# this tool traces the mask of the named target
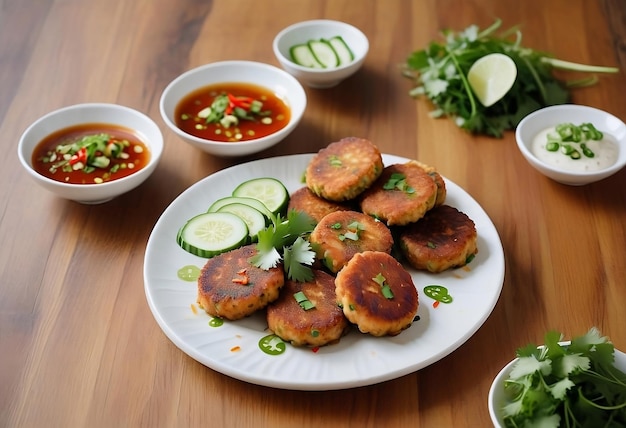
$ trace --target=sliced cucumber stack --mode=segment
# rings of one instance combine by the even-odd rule
[[[222,253],[232,250],[246,244],[249,239],[249,233],[247,225],[239,216],[229,212],[214,212],[200,214],[187,221],[180,229],[177,235],[177,243],[185,250],[194,255],[205,258],[210,258]]]
[[[258,241],[258,234],[270,224],[276,221],[278,214],[284,215],[289,201],[289,194],[282,182],[273,178],[263,177],[248,180],[236,187],[231,196],[221,198],[213,202],[205,213],[197,215],[186,222],[179,230],[176,237],[177,243],[185,250],[200,257],[209,258],[242,246]]]
[[[348,45],[342,37],[337,35],[328,39],[323,38],[310,40],[305,43],[293,45],[290,49],[290,53],[292,61],[299,65],[310,68],[335,68],[349,63],[354,60],[354,54]]]
[[[284,213],[287,207],[289,200],[289,193],[283,184],[279,180],[272,178],[266,177],[248,180],[236,187],[232,194],[235,197],[243,197],[256,199],[262,202],[273,214]]]
[[[249,205],[241,203],[231,203],[220,207],[217,212],[226,212],[234,214],[241,218],[247,225],[250,242],[258,242],[258,233],[266,227],[267,218],[258,210]]]
[[[220,210],[223,206],[231,204],[242,204],[247,205],[261,212],[266,218],[266,222],[270,221],[272,216],[272,212],[268,209],[264,203],[258,199],[249,197],[244,197],[229,196],[219,199],[212,203],[208,209],[208,212],[215,212]]]

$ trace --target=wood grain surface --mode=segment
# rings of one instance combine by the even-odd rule
[[[527,0],[513,3],[499,0],[263,0],[0,0],[0,148],[0,277],[0,427],[250,427],[489,427],[487,392],[496,373],[527,342],[540,343],[546,330],[559,330],[569,338],[596,326],[622,350],[626,350],[626,170],[598,183],[582,187],[568,187],[549,180],[530,167],[518,151],[511,131],[501,139],[470,136],[448,121],[429,118],[430,104],[407,96],[412,83],[401,75],[400,66],[410,53],[437,39],[442,28],[461,29],[475,23],[484,28],[499,16],[506,26],[521,24],[524,44],[566,60],[621,67],[621,73],[601,77],[597,85],[573,92],[573,102],[595,106],[626,120],[626,3],[622,0]],[[366,136],[387,153],[417,159],[432,165],[474,197],[488,213],[499,232],[505,252],[506,272],[502,295],[487,322],[459,349],[431,366],[397,379],[366,387],[328,392],[297,392],[252,385],[210,370],[177,349],[160,330],[146,303],[142,272],[147,239],[160,214],[188,186],[222,168],[261,157],[314,152],[343,136]],[[165,127],[157,105],[163,88],[180,73],[201,64],[230,59],[247,59],[278,65],[271,48],[273,36],[290,23],[315,18],[339,19],[361,28],[370,38],[370,51],[363,69],[334,89],[306,89],[309,103],[302,123],[284,142],[260,154],[239,159],[218,159],[186,145]],[[150,114],[164,132],[166,148],[158,169],[144,185],[108,203],[92,206],[61,200],[41,188],[21,169],[16,154],[19,137],[32,121],[55,109],[82,102],[115,102]]]

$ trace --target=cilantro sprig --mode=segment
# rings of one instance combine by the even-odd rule
[[[545,335],[545,345],[541,347],[531,344],[518,350],[518,359],[504,385],[507,401],[503,408],[504,422],[507,427],[539,426],[544,427],[593,427],[626,426],[626,375],[614,366],[614,347],[606,337],[602,337],[596,328],[592,328],[585,335],[572,339],[570,344],[561,343],[562,336],[556,332],[550,332]]]
[[[408,93],[415,97],[424,96],[432,102],[435,108],[431,113],[431,117],[448,117],[454,119],[458,126],[472,133],[501,137],[506,130],[514,129],[523,117],[540,108],[551,105],[568,103],[570,97],[569,88],[594,84],[597,80],[596,75],[580,80],[561,80],[552,75],[555,69],[594,73],[617,73],[618,68],[578,64],[557,59],[546,53],[521,46],[522,34],[518,27],[513,27],[496,35],[502,21],[498,19],[489,27],[481,31],[477,25],[471,25],[461,32],[443,31],[444,42],[431,42],[426,48],[413,52],[407,59],[402,73],[415,82],[415,87]],[[467,79],[468,71],[477,59],[492,53],[500,53],[510,56],[517,66],[517,77],[513,86],[501,100],[488,107],[482,106],[472,91]]]
[[[272,219],[272,224],[258,233],[258,241],[256,245],[257,253],[250,258],[250,263],[260,268],[267,270],[276,267],[282,260],[284,270],[288,278],[300,282],[304,282],[312,280],[314,276],[311,267],[315,258],[315,254],[308,240],[308,235],[313,230],[315,223],[313,219],[304,212],[294,210],[290,210],[284,219],[280,214]]]

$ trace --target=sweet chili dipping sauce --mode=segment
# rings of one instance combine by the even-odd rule
[[[38,144],[33,152],[32,161],[33,167],[39,174],[57,181],[73,184],[98,184],[122,178],[131,175],[147,165],[150,158],[150,153],[147,147],[132,130],[115,125],[96,123],[90,123],[65,128],[49,135]]]
[[[284,128],[290,120],[290,110],[286,103],[271,91],[263,87],[251,84],[234,82],[216,84],[201,88],[189,94],[180,101],[175,110],[175,121],[177,126],[186,133],[205,139],[226,142],[234,142],[245,141],[264,137]]]

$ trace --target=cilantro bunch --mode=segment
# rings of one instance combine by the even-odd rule
[[[561,336],[558,332],[548,332],[545,337],[545,344],[542,348],[532,344],[518,350],[518,359],[504,385],[507,402],[503,408],[504,422],[507,427],[588,427],[592,428],[607,427],[626,427],[626,375],[614,366],[614,347],[606,337],[602,337],[596,328],[592,328],[585,335],[575,338],[568,344],[560,344]]]
[[[278,214],[269,226],[258,233],[258,241],[256,245],[257,253],[250,259],[250,263],[260,268],[267,270],[276,267],[281,261],[288,278],[300,282],[311,281],[314,277],[312,269],[308,267],[314,263],[315,255],[308,240],[308,236],[315,226],[314,220],[304,212],[294,210],[290,210],[285,218]]]
[[[569,88],[589,85],[598,81],[595,76],[579,80],[561,81],[552,74],[554,69],[588,72],[616,73],[618,68],[585,65],[559,60],[546,53],[523,47],[521,43],[522,33],[516,26],[499,34],[495,34],[501,25],[501,20],[496,20],[491,26],[481,31],[475,24],[460,32],[443,31],[445,42],[431,42],[429,46],[410,55],[403,66],[403,74],[414,81],[416,85],[410,92],[411,97],[426,96],[436,107],[431,113],[431,117],[449,117],[454,119],[458,126],[472,133],[501,137],[506,130],[514,129],[524,116],[545,106],[568,103],[570,99]],[[467,80],[467,73],[475,61],[484,56],[493,53],[507,54],[515,63],[517,68],[517,77],[513,86],[503,98],[489,107],[485,107],[477,100]]]

